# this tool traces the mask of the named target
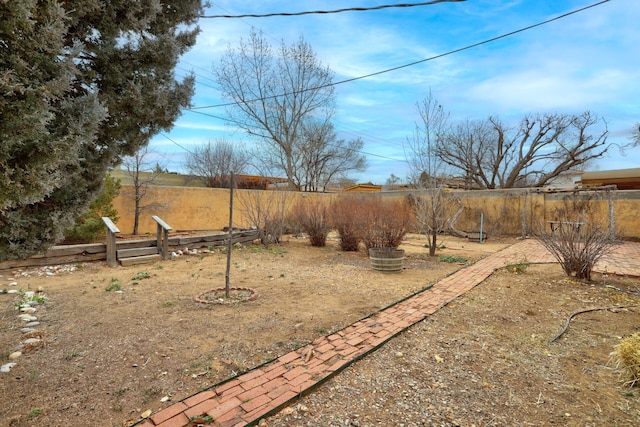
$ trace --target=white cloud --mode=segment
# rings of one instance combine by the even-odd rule
[[[615,0],[544,26],[484,45],[410,67],[337,86],[338,106],[335,129],[347,138],[362,137],[371,151],[377,154],[397,153],[403,140],[410,135],[416,118],[415,103],[425,97],[429,90],[456,117],[484,118],[491,113],[518,119],[525,113],[556,111],[578,113],[590,109],[608,120],[612,140],[625,140],[634,122],[640,121],[640,55],[636,54],[640,37],[640,2],[636,0]],[[241,37],[246,38],[253,27],[262,30],[272,44],[291,43],[303,34],[322,62],[335,71],[337,80],[358,77],[444,53],[539,22],[586,5],[583,0],[569,0],[562,2],[529,2],[522,0],[476,0],[405,9],[285,18],[208,19],[200,22],[202,29],[197,46],[185,56],[185,68],[195,70],[199,80],[194,105],[222,104],[210,69],[230,45],[236,45]],[[335,8],[346,6],[315,0],[301,2],[216,0],[209,13],[279,12]],[[243,138],[218,118],[200,119],[185,113],[169,136],[180,143],[222,135]],[[363,176],[388,177],[390,173],[403,176],[394,162],[371,157],[372,167]],[[367,0],[353,0],[348,6],[368,6]],[[224,108],[203,111],[224,117]]]

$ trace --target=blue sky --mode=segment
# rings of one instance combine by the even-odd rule
[[[372,181],[381,185],[392,173],[404,179],[408,173],[403,147],[417,120],[416,104],[428,95],[429,90],[451,115],[452,120],[481,119],[497,114],[505,123],[515,124],[527,113],[581,113],[588,110],[606,119],[610,133],[609,142],[628,143],[634,124],[640,121],[640,2],[636,0],[611,0],[587,10],[539,27],[474,48],[395,71],[337,86],[337,113],[333,124],[343,139],[363,138],[369,164],[367,171],[353,176],[360,182]],[[252,27],[261,31],[273,45],[293,43],[302,35],[312,46],[320,61],[334,71],[336,81],[358,77],[435,56],[505,34],[599,2],[595,0],[539,1],[513,0],[469,0],[428,6],[293,17],[222,19],[200,19],[201,32],[196,46],[184,56],[177,70],[178,75],[191,71],[196,74],[196,92],[192,101],[195,107],[223,103],[211,70],[228,47],[247,37]],[[172,131],[153,137],[149,149],[160,154],[170,171],[183,171],[185,151],[222,137],[230,141],[250,143],[248,136],[221,120],[185,110]],[[375,6],[399,2],[381,0],[297,1],[250,1],[214,0],[206,15],[287,12]],[[640,167],[640,147],[629,151],[622,157],[614,147],[608,156],[594,164],[592,168],[601,170]],[[221,117],[225,117],[225,108],[197,110]]]

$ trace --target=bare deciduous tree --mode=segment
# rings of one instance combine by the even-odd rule
[[[635,126],[632,136],[632,142],[633,146],[640,146],[640,122],[638,123],[636,123]]]
[[[402,182],[402,179],[394,174],[392,172],[385,182],[385,186],[392,188],[398,185]]]
[[[437,149],[447,135],[449,126],[449,115],[429,90],[428,96],[415,105],[421,119],[416,124],[412,137],[407,139],[405,147],[405,155],[410,168],[410,180],[418,185],[422,182],[425,186],[435,186],[437,176],[443,173],[443,161],[437,157]]]
[[[295,165],[293,173],[294,184],[301,190],[313,192],[324,191],[328,185],[338,178],[342,178],[352,171],[364,171],[367,165],[366,157],[360,153],[364,144],[361,138],[345,141],[338,138],[332,124],[327,121],[322,122],[310,120],[303,123],[300,139],[294,144],[293,157]]]
[[[141,148],[132,156],[124,158],[122,163],[132,181],[133,189],[132,194],[128,195],[133,201],[134,205],[133,209],[134,219],[134,224],[132,234],[138,234],[139,224],[139,219],[142,213],[151,210],[167,208],[166,204],[155,201],[152,201],[153,197],[153,191],[151,187],[153,183],[164,169],[160,163],[156,161],[155,166],[150,166],[149,157],[154,153],[149,150],[147,146]]]
[[[445,197],[442,162],[436,155],[436,148],[445,135],[448,127],[448,114],[430,92],[428,96],[420,103],[416,105],[420,118],[420,122],[416,124],[413,136],[407,140],[405,148],[405,155],[410,166],[411,178],[417,189],[409,198],[412,207],[417,221],[421,228],[421,233],[426,235],[429,241],[429,255],[434,257],[438,244],[438,237],[445,229],[447,225],[446,207],[451,202]]]
[[[440,159],[455,170],[460,171],[463,177],[479,188],[509,188],[529,186],[543,186],[562,173],[572,169],[581,167],[591,160],[601,157],[608,149],[606,123],[588,111],[579,115],[557,114],[539,114],[526,116],[515,129],[511,129],[494,116],[490,117],[485,121],[465,122],[458,125],[438,145],[437,154]],[[605,129],[592,134],[590,130],[601,121]]]
[[[249,163],[249,154],[241,147],[236,147],[231,143],[223,139],[218,139],[213,143],[209,142],[201,146],[197,146],[187,155],[186,164],[188,170],[190,174],[195,176],[204,183],[207,187],[216,188],[229,187],[229,179],[231,172],[238,174],[246,173]]]
[[[230,122],[263,141],[263,150],[268,152],[272,161],[277,161],[289,180],[290,189],[295,185],[294,170],[295,166],[294,149],[301,135],[303,121],[312,118],[327,120],[332,116],[335,108],[335,91],[332,85],[333,73],[329,68],[322,65],[308,43],[301,38],[289,47],[282,42],[276,50],[269,45],[261,33],[252,32],[248,40],[241,40],[237,48],[230,47],[215,68],[216,79],[224,97],[231,102],[227,110]]]

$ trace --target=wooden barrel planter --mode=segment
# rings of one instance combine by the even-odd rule
[[[404,249],[390,248],[369,248],[369,254],[371,265],[374,270],[389,273],[399,272],[402,271],[405,252]]]

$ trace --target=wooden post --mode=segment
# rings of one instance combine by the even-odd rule
[[[235,173],[231,172],[230,177],[230,193],[229,216],[229,230],[227,254],[227,260],[225,278],[225,296],[227,299],[230,298],[230,275],[231,253],[233,246],[232,247],[233,229],[233,201],[234,179],[234,174]]]
[[[522,215],[522,226],[521,237],[522,239],[526,238],[527,234],[528,234],[527,225],[527,201],[528,191],[525,190],[523,194]]]
[[[172,228],[159,217],[154,215],[152,218],[157,224],[157,231],[156,236],[158,252],[161,254],[162,260],[167,260],[168,256],[168,235]]]
[[[113,267],[117,264],[116,247],[116,234],[120,232],[120,231],[109,217],[102,217],[102,221],[105,223],[106,229],[106,260],[108,265]]]
[[[615,194],[615,190],[607,190],[608,195],[609,221],[609,233],[611,238],[615,238],[616,233],[615,230],[616,226],[615,225],[615,199],[614,201]]]

